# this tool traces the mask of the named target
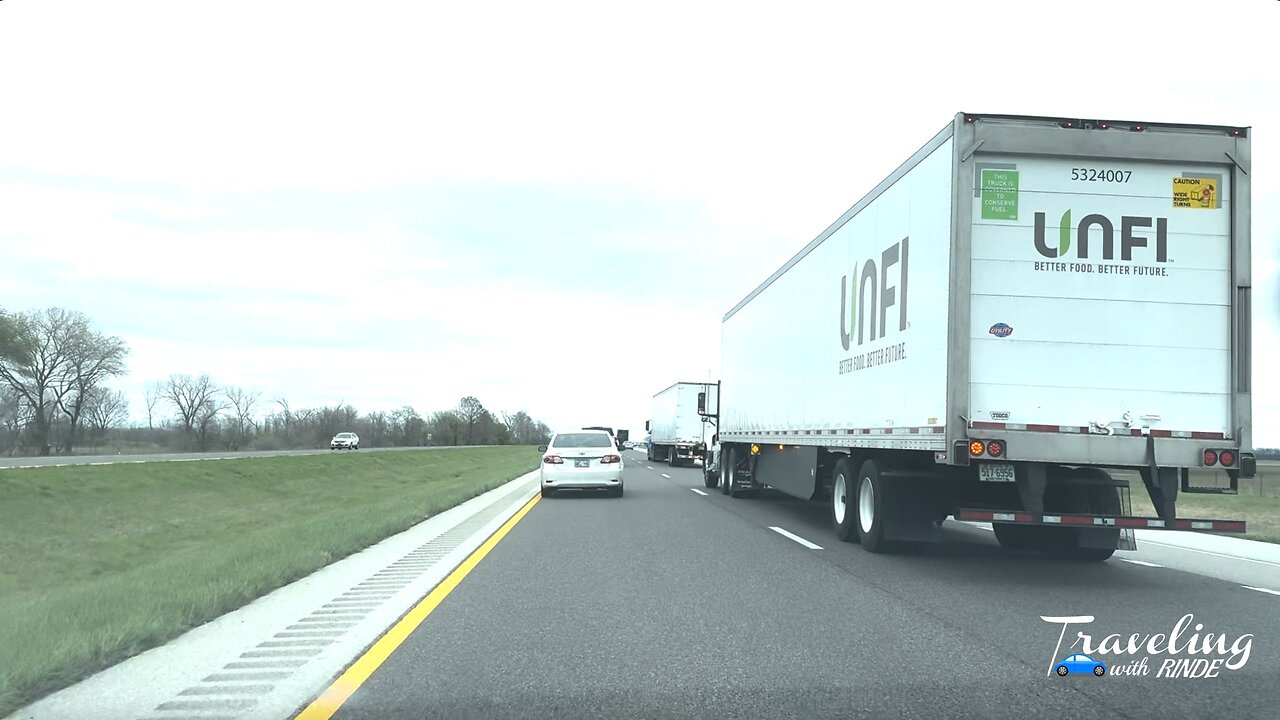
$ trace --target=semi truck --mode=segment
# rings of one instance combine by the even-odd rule
[[[629,440],[629,430],[623,429],[617,431],[616,434],[613,428],[604,426],[593,426],[580,428],[584,430],[592,430],[603,431],[609,434],[615,445],[621,450],[623,444]]]
[[[908,541],[939,540],[945,519],[990,523],[1001,546],[1098,562],[1135,547],[1134,528],[1244,533],[1244,521],[1182,517],[1176,512],[1179,493],[1236,493],[1239,478],[1256,474],[1251,432],[1250,127],[960,113],[912,156],[724,315],[721,326],[722,376],[699,400],[699,413],[717,425],[704,482],[731,496],[752,496],[764,487],[827,505],[836,537],[879,553]],[[1143,483],[1157,517],[1132,514],[1127,476]]]
[[[666,461],[672,466],[691,464],[704,457],[706,446],[707,424],[699,412],[698,402],[699,394],[706,392],[707,383],[678,382],[653,395],[651,418],[644,427],[651,434],[647,449],[647,456],[650,461]]]

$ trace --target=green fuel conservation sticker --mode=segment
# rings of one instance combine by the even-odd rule
[[[1018,220],[1018,171],[1005,169],[982,169],[981,174],[981,218],[985,220]]]

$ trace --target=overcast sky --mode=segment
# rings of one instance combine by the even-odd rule
[[[1113,2],[777,3],[770,12],[740,3],[511,2],[7,0],[0,9],[0,306],[13,311],[58,305],[87,313],[102,331],[128,341],[130,375],[118,381],[140,417],[142,384],[181,371],[287,398],[294,407],[350,402],[362,411],[412,405],[425,415],[473,394],[493,411],[525,410],[553,425],[607,424],[642,432],[652,394],[677,380],[701,380],[719,373],[719,322],[724,313],[962,111],[1253,125],[1255,443],[1280,445],[1279,341],[1280,93],[1275,49],[1280,3],[1267,0]]]

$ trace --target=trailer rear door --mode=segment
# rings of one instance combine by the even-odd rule
[[[1218,166],[1003,155],[978,156],[973,191],[970,381],[970,419],[1042,430],[1085,431],[1092,424],[1122,429],[1125,422],[1175,432],[1231,436],[1231,191],[1227,169]]]

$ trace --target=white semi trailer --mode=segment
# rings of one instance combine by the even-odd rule
[[[931,540],[945,517],[992,523],[1000,544],[1098,561],[1134,546],[1132,528],[1244,532],[1242,521],[1178,518],[1178,492],[1235,492],[1239,477],[1253,477],[1250,379],[1250,149],[1248,128],[961,113],[901,166],[723,317],[721,381],[703,399],[700,412],[719,427],[706,468],[706,485],[736,496],[767,486],[794,497],[827,502],[837,536],[877,553],[898,540]],[[1128,482],[1112,478],[1115,469],[1139,472],[1159,517],[1133,517],[1128,506]],[[1190,469],[1221,470],[1227,481],[1209,488],[1190,485]]]
[[[651,461],[666,461],[671,465],[692,464],[696,460],[703,459],[707,443],[707,424],[700,415],[698,403],[700,394],[706,391],[708,383],[678,382],[653,396],[651,418],[646,424],[646,430],[651,434],[646,456]]]

